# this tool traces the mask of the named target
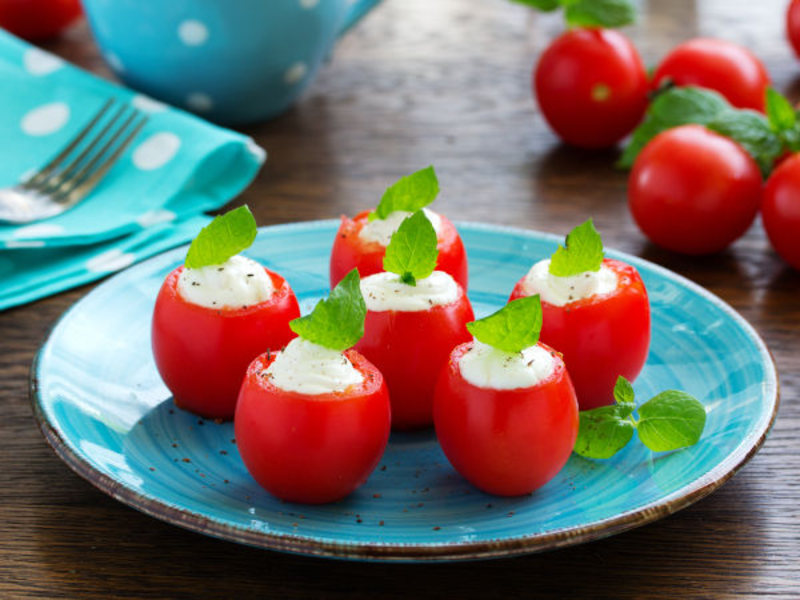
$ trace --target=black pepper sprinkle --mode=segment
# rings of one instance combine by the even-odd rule
[[[172,446],[174,448],[178,448],[178,444],[177,443],[173,443]]]
[[[173,409],[169,409],[169,411],[168,411],[170,415],[174,414],[174,410]]]
[[[441,528],[440,526],[436,526],[432,528],[434,531],[438,531],[442,529]]]
[[[386,465],[382,465],[380,469],[382,471],[386,471],[387,468]]]
[[[220,453],[222,455],[226,455],[229,453],[225,450],[220,450],[219,454]]]
[[[155,472],[156,469],[152,467],[149,467],[149,470],[153,472]]]
[[[356,523],[360,523],[359,524],[363,522],[364,521],[360,518],[358,518],[357,520],[356,518]]]
[[[383,526],[384,525],[384,521],[382,520],[378,522],[379,526]]]
[[[199,426],[204,426],[204,424],[205,424],[203,420],[198,420],[198,422],[197,422]]]
[[[184,458],[183,457],[182,462],[187,463],[191,463],[191,460],[188,458]]]
[[[247,277],[254,277],[254,273],[249,273],[248,272]]]
[[[487,510],[488,509],[490,509],[494,506],[490,503],[486,505]]]
[[[219,267],[217,270],[220,272],[224,271],[224,267]]]

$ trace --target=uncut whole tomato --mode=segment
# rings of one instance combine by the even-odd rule
[[[796,55],[800,58],[800,0],[792,0],[787,11],[786,21],[787,31],[787,36],[793,48]]]
[[[769,239],[773,247],[784,260],[796,269],[800,270],[800,154],[795,154],[782,162],[773,172],[769,178],[763,191],[761,208],[762,220]]]
[[[623,262],[611,259],[603,259],[603,266],[613,271],[617,278],[617,288],[606,294],[597,294],[559,306],[541,300],[543,319],[540,339],[563,355],[581,410],[587,410],[614,403],[613,389],[620,374],[632,382],[637,377],[646,362],[650,343],[650,310],[647,292],[642,279],[635,268]],[[525,296],[524,276],[515,286],[509,301]]]
[[[730,139],[698,125],[684,125],[660,133],[649,142],[636,159],[629,177],[628,191],[629,207],[635,221],[644,234],[655,244],[672,251],[695,255],[708,254],[721,251],[746,232],[755,219],[760,203],[762,180],[758,165],[742,147]]]
[[[715,39],[697,38],[683,43],[674,48],[663,60],[653,75],[652,86],[655,90],[667,80],[678,86],[696,86],[715,90],[724,96],[734,107],[764,112],[766,90],[770,83],[770,79],[765,67],[750,51],[743,47],[727,41]]]
[[[640,121],[647,106],[648,83],[644,64],[636,49],[627,37],[614,30],[577,28],[562,34],[543,53],[534,71],[534,92],[545,118],[554,131],[568,144],[586,148],[599,148],[612,146],[631,132]]]
[[[348,273],[356,267],[361,278],[383,271],[383,259],[387,248],[377,242],[365,241],[358,234],[367,223],[371,211],[367,210],[360,213],[353,218],[342,216],[340,226],[335,238],[330,259],[330,284],[332,288]],[[447,272],[466,290],[468,282],[468,269],[466,252],[462,241],[453,223],[443,215],[439,214],[441,221],[441,230],[438,235],[438,256],[436,270]]]
[[[296,336],[289,327],[289,321],[300,316],[298,302],[288,283],[278,274],[265,269],[273,284],[274,292],[268,300],[247,307],[214,309],[191,303],[183,298],[178,287],[178,281],[184,266],[170,272],[165,280],[156,299],[152,324],[152,347],[157,368],[165,384],[173,394],[176,404],[203,417],[229,419],[233,417],[241,383],[250,362],[267,349],[278,350]]]
[[[541,344],[553,357],[555,365],[551,374],[535,386],[509,389],[478,387],[465,379],[459,366],[460,359],[473,347],[473,341],[455,347],[438,381],[435,392],[434,413],[436,432],[443,451],[452,465],[462,476],[484,492],[502,496],[516,496],[529,493],[544,485],[560,471],[571,454],[578,432],[578,406],[570,377],[558,353]]]
[[[275,354],[262,354],[252,362],[242,385],[236,410],[235,431],[238,448],[245,466],[259,485],[282,500],[312,504],[332,502],[345,497],[366,481],[380,460],[389,438],[391,415],[388,393],[382,374],[358,352],[351,350],[343,353],[364,378],[362,383],[348,387],[345,391],[310,395],[281,389],[262,375],[275,359]]]
[[[79,0],[0,0],[0,26],[18,36],[31,41],[42,40],[55,36],[83,13]]]

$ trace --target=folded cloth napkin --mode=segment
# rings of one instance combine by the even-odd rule
[[[191,238],[200,226],[196,216],[224,205],[252,181],[267,155],[250,137],[210,124],[197,117],[98,78],[0,30],[0,187],[13,186],[28,174],[42,167],[79,132],[109,98],[133,105],[148,115],[149,121],[107,175],[84,201],[57,217],[22,226],[0,225],[0,310],[101,277],[105,272],[85,268],[87,261],[115,250],[138,259]],[[147,245],[157,235],[158,244]]]

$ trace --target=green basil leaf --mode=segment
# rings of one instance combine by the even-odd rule
[[[631,384],[624,376],[618,376],[613,392],[616,402],[620,404],[633,405],[635,400],[635,394]]]
[[[405,219],[393,235],[387,247],[383,261],[383,270],[401,275],[401,280],[412,286],[416,285],[416,279],[421,279],[429,276],[435,269],[438,256],[437,241],[437,235],[430,221],[422,210],[418,210],[412,216]]]
[[[439,192],[439,184],[433,165],[407,176],[403,177],[385,191],[380,202],[374,212],[370,214],[370,219],[384,219],[391,213],[397,211],[415,212],[427,206],[434,201]]]
[[[208,225],[204,227],[190,245],[185,261],[185,268],[196,269],[208,266],[223,264],[231,257],[248,248],[253,242],[257,233],[257,227],[254,217],[247,206],[242,206],[217,217]]]
[[[535,9],[547,12],[553,11],[560,7],[560,3],[559,0],[511,0],[512,2],[528,6]]]
[[[484,343],[500,350],[511,353],[520,352],[524,349],[535,345],[538,341],[542,325],[542,311],[539,295],[520,298],[510,302],[498,311],[482,319],[467,324],[468,330],[475,338]]]
[[[604,255],[601,237],[594,227],[592,219],[588,219],[587,221],[576,227],[567,235],[564,247],[560,246],[552,256],[549,268],[549,273],[556,276],[565,277],[577,275],[589,271],[599,271]]]
[[[793,128],[797,123],[797,116],[793,107],[789,101],[782,95],[769,86],[766,92],[766,111],[769,123],[773,131],[779,132]]]
[[[721,113],[731,107],[725,98],[715,91],[690,86],[669,88],[659,94],[650,105],[643,121],[633,133],[631,139],[617,163],[618,167],[627,169],[631,168],[637,156],[652,138],[665,130],[685,124],[706,124],[712,121]]]
[[[685,391],[669,390],[659,394],[638,408],[639,419],[637,426],[640,440],[652,451],[669,451],[693,445],[699,440],[705,427],[706,413],[704,406],[696,399]]]
[[[574,448],[574,452],[587,458],[600,459],[609,459],[630,442],[635,428],[629,417],[634,407],[627,404],[616,404],[611,406],[605,406],[579,413],[579,430]]]
[[[610,28],[621,27],[633,23],[636,17],[635,7],[630,0],[570,0],[564,2],[565,8],[565,18],[570,27],[599,27]]]
[[[706,124],[707,128],[733,140],[743,147],[753,158],[759,166],[763,176],[767,177],[776,158],[783,153],[783,144],[779,136],[772,130],[766,117],[760,113],[750,110],[743,110],[729,109],[723,111]]]
[[[293,320],[289,324],[291,329],[299,336],[309,341],[333,350],[344,351],[355,345],[364,334],[364,325],[367,308],[361,292],[358,270],[352,269],[331,292],[328,299],[321,299],[310,314]]]

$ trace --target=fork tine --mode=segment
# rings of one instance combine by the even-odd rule
[[[134,124],[132,129],[128,131],[117,146],[97,167],[93,172],[87,169],[83,177],[73,179],[73,186],[61,194],[64,200],[71,204],[80,201],[94,188],[118,160],[148,120],[148,116],[141,116],[140,120]],[[94,165],[106,152],[114,141],[127,129],[133,117],[138,116],[138,111],[137,110],[115,134],[113,138],[93,160],[91,164]]]
[[[101,108],[90,121],[69,143],[64,149],[60,152],[46,165],[36,173],[20,183],[20,187],[36,187],[55,169],[68,157],[102,118],[115,102],[113,97],[105,102]]]
[[[42,193],[50,193],[57,194],[60,187],[76,177],[76,172],[90,155],[95,150],[112,128],[116,126],[119,120],[127,111],[128,107],[123,104],[97,134],[92,138],[81,152],[65,166],[42,181],[37,185],[32,187]],[[134,117],[137,113],[136,109],[131,109]],[[131,118],[130,116],[123,126],[127,125]],[[81,171],[77,171],[79,175]]]

